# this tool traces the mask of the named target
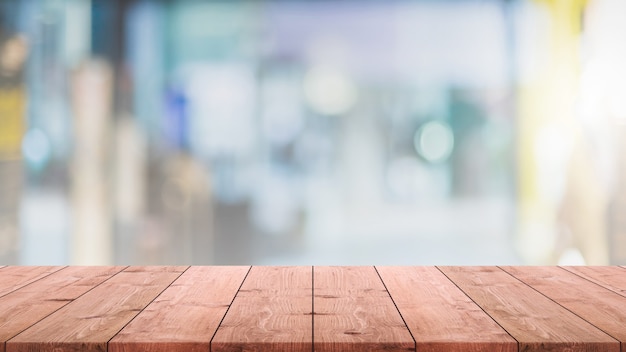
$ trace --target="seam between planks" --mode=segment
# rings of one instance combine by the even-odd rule
[[[100,283],[94,286],[72,300],[67,302],[63,305],[46,315],[37,321],[6,340],[4,343],[6,352],[8,342],[25,331],[37,324],[51,315],[55,313],[69,304],[77,300],[86,294],[114,277],[129,267],[127,266],[119,271],[112,275],[108,278],[104,280]],[[61,269],[56,271],[52,273],[57,273],[69,266],[66,266]]]
[[[55,271],[49,273],[35,280],[24,285],[6,293],[2,295],[0,295],[0,298],[17,291],[30,285],[36,282],[62,270],[67,268],[69,266],[62,266],[62,267]],[[9,266],[4,267],[7,268],[9,268]]]
[[[16,334],[7,339],[3,342],[4,348],[6,352],[8,340],[9,341],[29,328],[35,325],[50,315],[54,313],[71,302],[67,302],[67,303],[55,310],[49,314],[43,317],[36,322],[31,325],[20,331]],[[0,298],[1,298],[25,287],[51,275],[55,273],[57,273],[67,268],[68,268],[68,266],[64,266],[57,270],[52,272],[48,274],[19,288],[12,291],[8,292],[4,295],[1,295]],[[10,266],[5,266],[1,268],[0,269],[10,268],[8,267]]]
[[[544,294],[519,278],[510,273],[499,266],[496,267],[515,279],[527,286],[548,299],[557,305],[563,308],[581,319],[597,329],[601,331],[611,338],[618,342],[620,346],[621,351],[621,341],[610,334],[599,327],[590,322],[583,317],[577,314],[566,307],[562,305],[550,297]],[[603,289],[607,289],[604,286]]]
[[[601,287],[617,294],[623,297],[626,297],[626,295],[625,295],[620,292],[616,291],[597,282],[591,280],[581,275],[562,266],[557,266],[560,268],[579,277],[588,281]],[[620,341],[619,340],[620,346],[620,351],[622,352],[626,352],[626,344]],[[626,269],[626,267],[624,266],[616,266],[621,269]],[[614,336],[608,335],[612,337]]]
[[[6,352],[8,340],[9,341],[27,329],[35,325],[39,322],[44,319],[51,314],[52,314],[58,310],[58,309],[57,309],[31,325],[20,331],[18,333],[3,341],[4,349]],[[65,269],[68,266],[63,266],[58,270],[51,273],[39,279],[25,285],[19,288],[9,292],[3,295],[0,295],[0,299],[1,298],[29,285],[42,279],[54,273],[60,272],[60,271]],[[0,267],[0,269],[4,269],[10,267],[8,266],[2,266],[4,267]],[[70,303],[69,302],[64,305],[62,306],[64,306]]]
[[[373,266],[375,270],[387,293],[399,314],[405,326],[414,342],[414,351],[417,351],[417,344],[412,332],[408,326],[400,310],[388,289],[386,285],[379,272],[378,271],[376,266]]]
[[[614,293],[623,297],[626,297],[626,294],[621,293],[603,285],[601,283],[595,282],[583,276],[582,276],[575,272],[569,270],[564,267],[560,266],[557,267],[560,268],[564,270],[569,273],[573,274],[580,278],[585,280],[604,289]]]
[[[234,302],[240,290],[248,276],[253,266],[249,266],[249,268],[244,277],[230,303],[215,330],[209,342],[209,352],[211,352],[212,348],[212,340],[213,342],[215,336],[220,328],[223,321],[228,313]]]
[[[113,338],[117,336],[119,333],[121,331],[129,324],[151,304],[168,288],[190,268],[192,266],[187,266],[187,268],[183,271],[171,282],[149,302],[134,316],[125,324],[114,334],[112,336],[106,343],[106,349],[108,352],[109,348],[109,344]],[[119,272],[122,272],[126,269],[123,270]],[[130,267],[129,265],[127,268]]]
[[[619,296],[626,297],[626,295],[616,291],[599,283],[598,283],[578,274],[578,273],[575,272],[561,266],[557,267],[566,271],[579,277],[580,278],[590,282],[595,285],[600,287],[606,290],[614,293]],[[623,267],[619,267],[617,268],[621,268]]]
[[[520,342],[506,329],[493,317],[479,304],[469,295],[455,282],[451,279],[437,266],[434,267],[438,270],[464,294],[477,306],[490,318],[507,333],[510,337],[516,341],[517,345],[517,350],[520,351]]]

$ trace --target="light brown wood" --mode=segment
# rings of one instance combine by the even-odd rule
[[[133,352],[137,351],[150,352],[204,352],[209,351],[210,341],[234,298],[250,267],[227,267],[213,266],[211,267],[191,267],[146,308],[128,325],[109,342],[109,352]]]
[[[511,352],[518,350],[517,341],[510,336],[489,316],[444,275],[436,267],[375,267],[416,342],[417,351],[434,352],[476,352],[480,351]]]
[[[626,343],[626,298],[616,293],[562,269],[557,267],[503,267],[501,268],[538,291],[613,337],[622,343]]]
[[[443,273],[456,284],[475,302],[512,336],[518,341],[520,350],[525,351],[602,352],[620,352],[619,342],[587,322],[497,267],[440,267]]]
[[[211,352],[240,351],[272,351],[311,352],[312,344],[312,267],[252,267],[242,286],[215,335],[211,343]]]
[[[161,271],[156,268],[145,271],[132,267],[121,272],[39,322],[7,342],[6,347],[7,352],[37,352],[42,351],[67,352],[91,352],[107,350],[107,342],[111,339],[132,319],[175,280],[182,273],[165,270]]]
[[[520,351],[617,352],[626,337],[626,268],[615,267],[297,267],[129,267],[121,271],[122,267],[9,267],[0,268],[0,289],[6,292],[0,299],[0,352],[48,351],[175,352],[218,351],[409,351],[514,351],[518,339]]]
[[[52,313],[77,298],[123,269],[125,267],[67,267],[0,298],[0,352],[5,352],[5,342]]]
[[[0,270],[0,297],[1,297],[16,290],[62,269],[64,266],[21,266],[13,267],[9,266]]]
[[[562,268],[579,276],[604,287],[626,297],[626,271],[623,267],[611,266],[572,266],[570,267],[562,267]]]
[[[124,271],[129,273],[134,272],[155,272],[162,273],[167,272],[178,273],[182,273],[189,269],[189,266],[131,266],[124,270]]]
[[[314,339],[315,351],[411,351],[415,350],[415,342],[407,328],[377,273],[373,267],[316,267],[314,269]]]

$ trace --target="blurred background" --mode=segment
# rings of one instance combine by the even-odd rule
[[[293,0],[239,1],[162,0],[0,0],[0,264],[349,264],[462,265],[485,264],[626,264],[626,174],[626,0],[368,0]]]

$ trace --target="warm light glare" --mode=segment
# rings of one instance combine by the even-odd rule
[[[353,81],[343,72],[334,68],[324,67],[314,67],[306,73],[304,80],[304,91],[307,102],[312,109],[319,114],[335,116],[347,113],[354,105],[357,99],[357,90]]]
[[[581,266],[586,264],[585,260],[581,253],[578,249],[574,248],[567,248],[560,256],[558,261],[558,265],[563,266]]]

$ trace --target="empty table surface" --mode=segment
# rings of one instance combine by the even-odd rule
[[[191,351],[524,351],[626,351],[626,267],[389,267],[360,266],[352,267],[297,266],[287,267],[253,266],[192,266],[26,267],[0,266],[0,352],[35,351],[109,351],[124,352]]]

